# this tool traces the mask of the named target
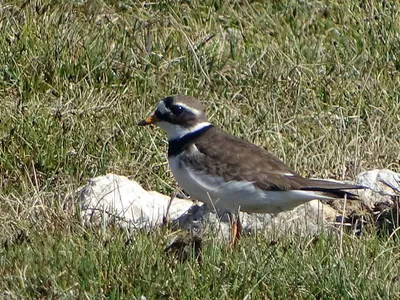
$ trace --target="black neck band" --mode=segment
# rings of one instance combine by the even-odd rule
[[[210,124],[210,125],[204,127],[194,132],[189,133],[179,138],[172,140],[169,141],[168,154],[168,156],[175,156],[184,151],[190,141],[197,138],[214,126]]]

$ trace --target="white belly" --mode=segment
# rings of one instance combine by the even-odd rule
[[[180,155],[169,159],[170,168],[175,178],[182,189],[194,198],[219,210],[233,212],[239,210],[251,213],[277,213],[285,210],[289,210],[308,201],[315,199],[331,199],[326,197],[322,197],[313,192],[307,191],[264,191],[256,187],[250,182],[243,182],[235,181],[225,182],[222,177],[208,175],[201,172],[197,172],[181,162]]]

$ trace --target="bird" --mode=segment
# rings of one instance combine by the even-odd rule
[[[231,227],[231,243],[235,244],[242,232],[242,227],[239,217],[239,211],[250,213],[265,213],[274,214],[292,209],[311,200],[318,199],[324,201],[340,198],[345,198],[351,200],[358,200],[357,195],[347,190],[363,189],[363,186],[320,179],[310,179],[302,176],[289,167],[281,160],[263,148],[231,134],[210,123],[206,116],[204,107],[197,98],[186,95],[175,95],[166,97],[159,101],[156,108],[152,114],[137,124],[143,126],[154,124],[164,130],[168,137],[168,158],[169,166],[174,177],[181,188],[194,199],[198,200],[222,213],[228,213]]]

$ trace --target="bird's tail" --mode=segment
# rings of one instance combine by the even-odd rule
[[[301,190],[310,191],[321,192],[325,196],[335,198],[346,198],[350,200],[360,200],[357,194],[345,190],[350,190],[365,189],[366,187],[359,185],[355,185],[343,183],[335,181],[315,179],[307,181],[307,185],[301,187]]]

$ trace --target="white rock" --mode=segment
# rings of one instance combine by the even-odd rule
[[[400,196],[400,174],[387,169],[376,169],[360,173],[356,179],[356,183],[364,186],[370,189],[361,190],[359,194],[361,199],[366,205],[372,209],[375,208],[376,205],[381,204],[393,205],[393,198],[396,196]]]
[[[314,235],[320,232],[329,230],[333,228],[332,223],[335,222],[338,212],[327,204],[323,203],[318,200],[313,200],[301,205],[290,211],[283,212],[272,218],[270,222],[266,224],[266,230],[273,233],[278,236],[284,234],[298,234],[303,236],[310,235]]]
[[[387,195],[392,196],[400,195],[400,174],[387,169],[377,169],[369,171],[363,172],[357,176],[356,183],[363,185],[369,188],[375,192],[377,192],[383,195]]]
[[[105,226],[111,223],[115,223],[122,227],[141,228],[151,228],[161,224],[166,213],[170,198],[157,192],[147,192],[138,183],[123,176],[110,174],[91,179],[80,191],[80,201],[82,218],[85,226]],[[241,213],[241,221],[245,232],[254,232],[258,230],[277,230],[281,232],[297,232],[314,234],[324,225],[328,224],[324,220],[334,220],[336,211],[327,205],[315,200],[288,212],[283,212],[274,217],[268,214],[253,214]],[[192,201],[176,198],[171,203],[168,216],[172,221],[178,224],[180,228],[193,231],[202,234],[205,229],[210,229],[220,237],[229,240],[230,224],[226,215],[221,218],[214,213],[210,213],[209,208],[203,205],[193,205]]]
[[[149,192],[143,189],[138,183],[123,176],[110,174],[92,179],[80,190],[80,202],[82,218],[86,226],[105,226],[111,223],[115,223],[122,227],[139,228],[150,228],[162,224],[170,201],[169,197],[153,191]],[[335,222],[336,218],[340,213],[330,206],[315,199],[290,211],[283,212],[274,217],[268,214],[251,214],[241,213],[242,226],[245,232],[267,231],[276,234],[284,234],[295,233],[304,235],[315,234],[323,229],[331,228],[330,222]],[[209,229],[217,236],[225,240],[229,240],[230,225],[227,216],[221,218],[214,213],[210,213],[208,207],[201,205],[193,205],[193,201],[176,198],[172,201],[168,215],[169,219],[178,224],[180,228],[203,234],[205,229]],[[381,203],[392,205],[394,196],[400,196],[400,174],[387,170],[373,170],[359,174],[356,183],[370,188],[358,191],[363,202],[372,208]]]
[[[148,192],[141,187],[137,182],[130,180],[126,177],[112,174],[109,174],[91,179],[80,191],[80,195],[81,215],[85,225],[106,225],[113,221],[123,227],[130,226],[137,228],[152,227],[161,224],[166,213],[170,198],[162,194],[155,192]],[[175,219],[182,215],[193,205],[192,201],[176,198],[171,204],[169,211],[169,218]]]

